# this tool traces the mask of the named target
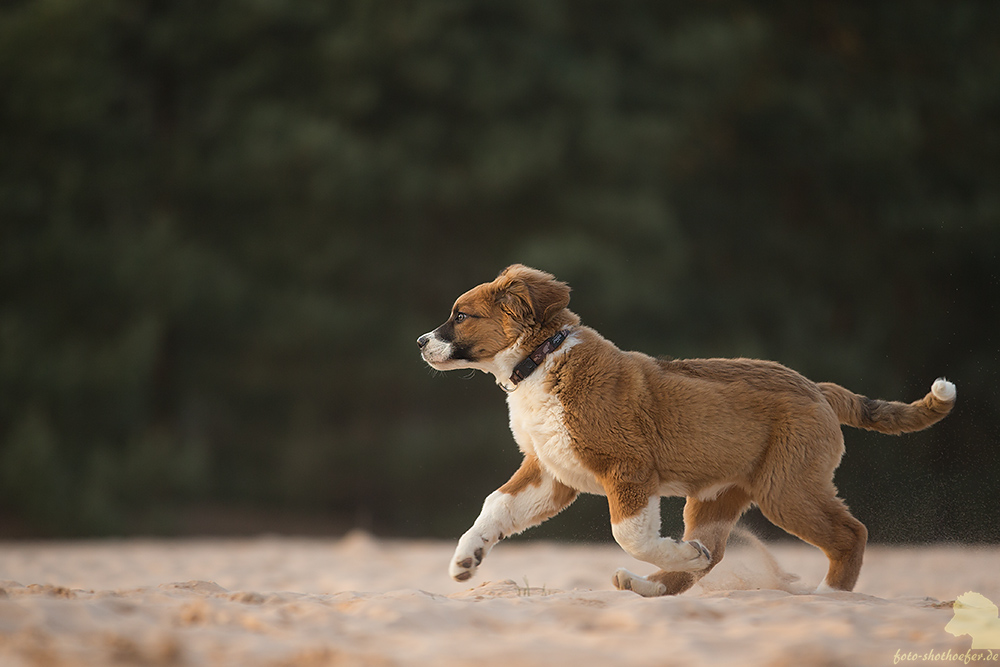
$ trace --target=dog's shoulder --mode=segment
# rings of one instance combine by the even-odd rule
[[[564,406],[587,410],[597,406],[625,405],[633,398],[638,400],[651,389],[650,379],[660,373],[656,359],[642,353],[624,351],[590,327],[579,327],[573,334],[573,347],[551,365],[546,382],[547,389],[561,401]]]
[[[624,353],[591,327],[580,326],[575,329],[570,336],[565,354],[559,356],[551,366],[546,383],[549,389],[562,390],[575,386],[591,384],[595,378],[606,377],[620,372]]]

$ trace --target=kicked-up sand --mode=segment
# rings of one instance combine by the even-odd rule
[[[989,610],[953,608],[955,599],[972,590],[988,601],[1000,601],[1000,547],[869,547],[856,593],[810,594],[825,573],[826,559],[816,548],[786,542],[764,548],[752,539],[731,547],[723,563],[696,588],[678,597],[648,599],[612,589],[611,575],[620,566],[645,575],[655,568],[631,559],[615,545],[586,545],[523,541],[500,543],[482,564],[476,579],[460,585],[446,576],[454,543],[382,540],[358,532],[339,540],[268,538],[244,540],[139,540],[0,544],[0,666],[150,665],[350,665],[603,666],[1000,664],[1000,647],[972,649],[972,634],[953,635],[945,629],[960,609],[970,621],[950,628],[982,634],[978,646],[991,643]]]

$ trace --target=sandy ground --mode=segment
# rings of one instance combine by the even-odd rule
[[[377,540],[360,533],[339,540],[267,538],[249,540],[127,541],[0,544],[0,599],[0,665],[574,665],[882,665],[950,662],[1000,665],[1000,651],[970,650],[973,638],[946,633],[954,599],[970,589],[1000,602],[1000,547],[937,546],[917,548],[870,547],[856,593],[809,594],[825,572],[825,558],[811,546],[783,544],[768,547],[781,568],[802,578],[790,583],[766,553],[751,545],[730,551],[722,565],[700,586],[679,597],[650,599],[613,590],[609,579],[618,566],[648,574],[654,568],[631,559],[614,545],[575,545],[531,542],[501,542],[484,563],[476,579],[460,585],[445,576],[452,543]]]

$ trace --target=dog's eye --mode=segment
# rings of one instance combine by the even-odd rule
[[[456,324],[461,322],[465,320],[468,316],[464,313],[460,312],[455,315],[454,319]]]

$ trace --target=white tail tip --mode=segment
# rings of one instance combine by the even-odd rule
[[[945,402],[950,402],[955,400],[957,392],[955,384],[943,378],[938,378],[933,384],[931,388],[932,394],[938,399]]]

